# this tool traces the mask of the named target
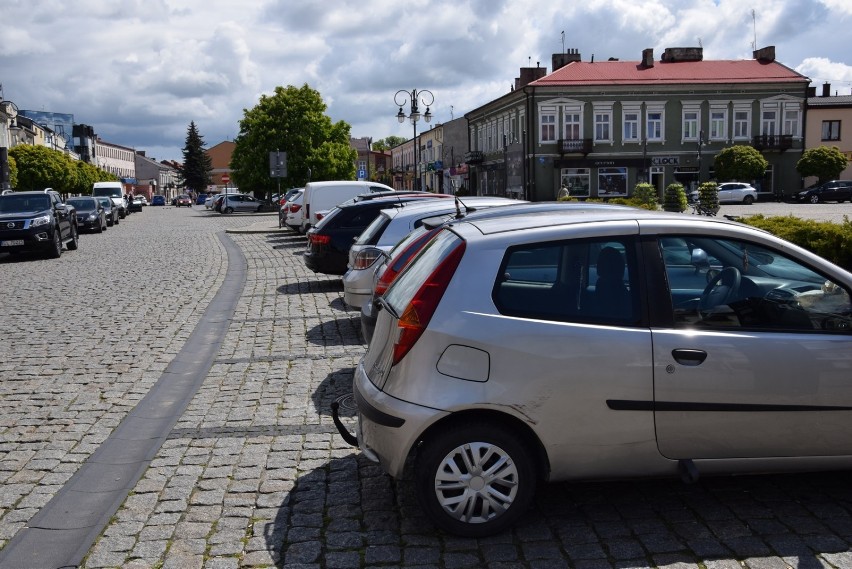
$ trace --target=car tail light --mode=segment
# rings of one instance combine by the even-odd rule
[[[356,270],[365,269],[371,266],[376,260],[382,256],[382,251],[379,249],[371,247],[360,251],[356,255],[354,261],[354,269]]]
[[[317,221],[323,219],[324,215],[323,213],[317,213],[316,216]]]
[[[427,327],[450,281],[460,262],[466,247],[465,242],[460,241],[450,254],[441,262],[420,287],[403,312],[397,324],[398,333],[393,352],[393,365],[398,364],[414,345]]]
[[[314,233],[309,235],[309,240],[311,244],[322,245],[328,245],[332,238],[328,235],[318,234]]]
[[[383,272],[377,282],[374,291],[374,296],[378,297],[384,294],[387,289],[396,277],[407,265],[418,251],[438,232],[437,228],[425,233],[419,238],[411,243],[386,264],[384,272]]]
[[[291,204],[289,208],[290,213],[294,213],[298,212],[301,208],[301,204],[297,204],[293,203],[295,204]]]

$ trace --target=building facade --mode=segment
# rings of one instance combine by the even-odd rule
[[[757,186],[762,199],[792,194],[802,186],[795,167],[804,147],[804,113],[809,79],[776,62],[773,46],[754,52],[754,60],[704,61],[702,48],[667,48],[658,62],[650,49],[644,50],[640,61],[583,61],[577,51],[553,55],[554,71],[548,75],[543,67],[523,68],[512,92],[465,115],[469,122],[470,151],[466,157],[474,193],[518,196],[537,201],[552,200],[564,195],[586,198],[627,197],[638,182],[650,181],[661,195],[668,183],[679,182],[689,189],[704,181],[715,180],[713,165],[717,152],[739,143],[760,149],[770,166],[760,180],[747,180]]]
[[[135,158],[136,181],[133,194],[145,195],[150,202],[153,195],[163,195],[168,203],[177,195],[178,173],[172,166],[147,157],[144,151],[137,151]]]
[[[212,170],[211,172],[212,183],[216,188],[207,188],[212,191],[223,191],[234,188],[233,182],[231,179],[231,169],[230,164],[233,151],[235,147],[235,142],[225,140],[205,150],[205,153],[210,157]]]
[[[805,138],[805,148],[816,148],[820,146],[834,146],[841,150],[847,157],[847,168],[840,174],[839,179],[852,179],[852,95],[831,95],[831,84],[823,84],[820,96],[816,96],[816,89],[812,88],[807,101],[807,118]],[[814,177],[805,179],[805,186],[812,184],[818,180]]]

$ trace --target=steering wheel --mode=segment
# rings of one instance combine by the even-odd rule
[[[700,299],[699,306],[700,310],[706,311],[716,306],[729,303],[738,297],[741,281],[741,273],[736,267],[728,266],[723,269],[714,277],[709,282],[703,292]]]

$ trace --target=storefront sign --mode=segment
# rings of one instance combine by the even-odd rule
[[[679,157],[675,156],[658,156],[651,158],[651,164],[655,166],[677,166],[680,164]]]

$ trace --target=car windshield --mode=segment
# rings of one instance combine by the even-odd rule
[[[4,196],[0,196],[0,213],[28,212],[45,210],[50,208],[50,200],[48,195],[17,195],[11,194]]]
[[[96,209],[96,204],[95,200],[89,199],[70,199],[65,202],[70,205],[71,205],[78,210],[91,210]]]
[[[94,188],[92,194],[96,196],[122,197],[122,192],[121,188]]]

